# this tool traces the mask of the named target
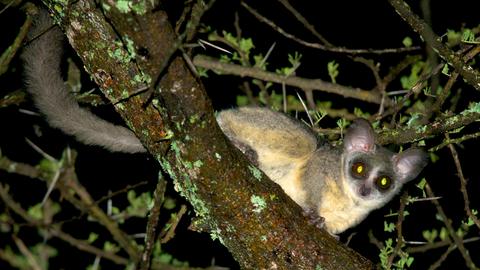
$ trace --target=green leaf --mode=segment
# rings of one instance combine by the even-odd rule
[[[444,227],[442,227],[440,231],[440,232],[439,236],[442,241],[443,241],[447,239],[449,234],[446,228]]]
[[[242,38],[239,45],[241,50],[247,54],[248,55],[249,55],[252,48],[254,48],[254,46],[253,42],[251,38],[244,39]]]
[[[441,72],[442,72],[442,74],[449,76],[450,76],[449,69],[449,68],[448,64],[444,64],[444,65]]]
[[[339,64],[335,62],[335,60],[328,62],[327,66],[328,72],[329,75],[332,82],[333,83],[335,84],[336,82],[336,78],[339,74],[338,68],[339,66]]]
[[[422,232],[422,236],[428,241],[426,242],[433,243],[438,236],[438,231],[435,229],[430,230],[432,231],[426,230]]]
[[[401,84],[403,89],[412,89],[415,84],[419,81],[421,73],[426,66],[426,63],[423,61],[419,61],[415,63],[414,63],[411,68],[410,73],[408,76],[402,76],[400,79]]]
[[[326,110],[322,108],[318,108],[313,115],[314,119],[315,120],[314,125],[317,125],[322,119],[328,115],[328,114]]]
[[[367,112],[363,112],[360,108],[356,107],[354,109],[354,115],[359,118],[369,118],[370,116],[371,115]]]
[[[177,204],[176,205],[176,201],[172,198],[170,197],[166,197],[163,204],[163,208],[168,209],[166,210],[171,210],[175,208]]]
[[[39,203],[35,205],[28,208],[27,213],[33,218],[37,220],[41,220],[43,217],[43,208],[41,203]]]
[[[233,54],[228,54],[230,55],[225,54],[221,54],[223,55],[220,55],[220,57],[219,61],[222,63],[231,63],[233,58]]]
[[[463,33],[462,34],[462,42],[467,43],[473,44],[477,44],[480,42],[475,41],[475,33],[470,29],[465,29]]]
[[[386,268],[388,263],[388,259],[389,255],[393,252],[393,248],[392,246],[393,240],[390,238],[388,238],[385,242],[384,247],[380,249],[380,252],[379,257],[383,268]]]
[[[427,185],[426,178],[422,178],[416,185],[420,190],[424,191],[425,189],[426,183]]]
[[[337,126],[343,131],[344,130],[348,123],[348,121],[342,118],[340,120],[339,118],[336,122]]]
[[[295,73],[296,69],[300,66],[301,62],[300,61],[302,57],[302,56],[300,53],[296,52],[293,53],[295,54],[288,54],[288,61],[290,64],[290,66],[284,67],[277,69],[276,68],[276,73],[281,75],[288,76],[289,76]]]
[[[452,45],[456,43],[461,39],[462,35],[460,33],[453,30],[448,29],[446,34],[447,38],[449,44]]]
[[[302,54],[299,53],[299,52],[295,52],[292,54],[288,54],[288,59],[289,63],[293,66],[298,66],[300,63],[301,57],[302,59]]]
[[[150,193],[146,192],[141,194],[137,198],[136,193],[134,190],[130,190],[127,194],[127,198],[130,203],[130,204],[126,209],[126,211],[129,215],[134,216],[141,217],[145,217],[150,209],[153,202],[153,200]]]
[[[234,35],[226,31],[222,31],[223,36],[227,42],[234,46],[238,47],[239,46],[237,40],[237,38],[233,36]]]
[[[59,162],[53,160],[47,159],[42,159],[38,165],[38,166],[40,169],[41,170],[52,174],[56,172],[60,169],[61,165]]]
[[[104,251],[114,253],[118,252],[120,249],[117,245],[108,241],[107,240],[104,244],[103,249]]]
[[[255,63],[254,66],[263,70],[267,70],[266,69],[268,65],[268,62],[264,60],[264,56],[262,54],[258,54],[253,56],[254,62]]]
[[[157,258],[160,263],[166,264],[170,264],[170,263],[172,260],[173,256],[171,254],[165,253],[159,254],[161,255],[157,257]]]
[[[408,257],[407,262],[408,263],[406,263],[409,268],[412,264],[414,260],[414,257]]]
[[[91,232],[89,235],[89,236],[87,240],[87,242],[91,244],[92,243],[96,240],[98,239],[99,235],[97,233]]]
[[[411,38],[407,36],[408,37],[406,37],[402,40],[402,44],[406,47],[408,48],[412,46],[413,43]]]
[[[112,206],[111,209],[111,214],[113,215],[117,215],[121,212],[119,208],[114,206]]]
[[[208,69],[196,66],[198,67],[196,67],[197,71],[197,72],[200,77],[209,78],[208,73]]]
[[[432,162],[432,163],[436,163],[440,158],[438,155],[432,152],[429,153],[430,159]]]
[[[387,221],[384,221],[384,231],[387,232],[393,232],[395,229],[395,224],[393,222],[387,223]]]

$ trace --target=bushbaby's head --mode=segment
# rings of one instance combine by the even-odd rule
[[[363,119],[358,119],[350,126],[345,135],[342,158],[343,174],[343,185],[353,199],[359,204],[370,207],[372,209],[380,207],[390,200],[400,189],[405,183],[415,178],[427,164],[427,157],[426,153],[419,149],[411,148],[400,153],[395,153],[385,148],[375,144],[375,134],[369,122]]]

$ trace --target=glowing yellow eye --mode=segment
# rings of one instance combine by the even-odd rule
[[[384,178],[381,178],[380,182],[382,186],[384,186],[388,183],[388,179],[386,177],[382,177]]]
[[[364,163],[362,162],[355,162],[352,166],[352,172],[353,176],[357,177],[358,178],[364,178],[366,173],[366,167]]]
[[[385,190],[389,188],[391,184],[391,179],[387,176],[379,176],[381,177],[377,178],[376,184],[380,189]]]

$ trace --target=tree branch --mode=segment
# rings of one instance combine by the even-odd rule
[[[449,65],[453,66],[458,73],[464,78],[466,82],[472,86],[477,90],[480,90],[480,74],[464,61],[461,56],[457,55],[454,51],[451,50],[441,42],[441,38],[434,33],[430,26],[425,23],[422,19],[412,12],[408,4],[401,0],[389,0],[389,2],[395,9],[398,14],[425,40],[427,44],[435,50],[441,58],[445,60]]]
[[[377,138],[377,142],[381,144],[387,144],[392,143],[397,144],[401,144],[418,141],[426,138],[463,127],[473,123],[480,119],[480,103],[473,103],[471,107],[455,115],[443,118],[429,124],[425,125],[386,130],[381,131]]]
[[[318,79],[310,79],[293,76],[287,76],[271,72],[265,71],[259,68],[246,67],[234,64],[221,62],[221,61],[202,55],[198,55],[193,59],[193,63],[197,66],[222,72],[224,74],[231,74],[243,77],[249,77],[266,81],[278,83],[306,89],[316,90],[339,95],[349,98],[353,98],[364,101],[379,104],[381,103],[381,97],[377,92],[359,89],[331,83]],[[389,99],[387,104],[391,106],[391,102]]]

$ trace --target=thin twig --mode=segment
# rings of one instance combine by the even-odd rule
[[[24,40],[28,33],[32,23],[32,18],[33,14],[37,11],[35,6],[31,3],[27,2],[24,7],[25,12],[27,16],[23,24],[19,30],[18,29],[18,34],[12,43],[7,49],[5,49],[0,57],[0,75],[2,75],[7,71],[9,67],[11,62],[17,54],[18,51],[21,50]],[[5,6],[0,13],[0,14],[8,8],[14,1],[13,0]]]
[[[449,136],[449,138],[444,140],[443,142],[438,145],[433,147],[428,150],[430,152],[435,152],[446,146],[450,145],[451,144],[459,144],[467,140],[474,139],[480,137],[480,132],[475,132],[477,133],[469,134],[465,135],[459,138],[455,138],[451,139]]]
[[[341,47],[333,47],[327,46],[317,43],[310,42],[303,40],[299,38],[294,35],[287,32],[278,26],[276,24],[259,13],[247,4],[242,1],[241,4],[244,8],[260,21],[268,25],[275,31],[287,38],[292,40],[304,46],[311,48],[318,49],[331,52],[353,54],[377,54],[400,53],[406,52],[417,51],[421,48],[417,46],[397,48],[379,49],[352,49]]]
[[[443,262],[447,259],[448,255],[454,250],[457,248],[456,247],[454,244],[451,244],[446,251],[442,254],[438,260],[429,267],[429,270],[433,270],[439,268]]]
[[[397,234],[397,242],[395,247],[393,251],[390,255],[388,259],[387,265],[387,269],[390,269],[396,256],[398,256],[399,252],[400,252],[402,247],[404,244],[402,225],[404,220],[405,207],[407,203],[408,199],[408,193],[405,191],[402,196],[400,200],[400,204],[396,226]]]
[[[314,122],[305,103],[302,98],[298,92],[296,92],[297,96],[301,103],[303,108],[305,111],[310,122],[310,126],[312,127],[314,126]],[[285,106],[285,110],[286,112],[286,108]]]
[[[198,28],[201,22],[201,20],[204,14],[213,6],[216,1],[216,0],[205,1],[201,0],[197,0],[192,7],[191,11],[191,15],[188,20],[185,31],[186,33],[186,41],[188,42],[192,40],[195,36]]]
[[[10,209],[29,223],[35,226],[38,222],[39,221],[32,218],[21,206],[21,205],[14,200],[9,194],[9,190],[8,186],[3,186],[0,182],[0,198],[9,209]]]
[[[384,244],[375,237],[375,235],[374,235],[372,230],[369,230],[368,234],[369,240],[370,243],[374,245],[380,250],[384,248]]]
[[[329,47],[333,47],[333,44],[332,44],[325,38],[319,33],[318,33],[313,25],[309,23],[307,19],[298,11],[290,4],[288,0],[278,0],[287,10],[291,12],[298,21],[308,30],[317,38],[322,42]]]
[[[112,192],[109,192],[109,194],[104,196],[94,202],[98,205],[112,198],[121,194],[127,193],[129,191],[148,184],[148,181],[141,181],[141,182],[133,184],[134,185],[128,185],[123,188],[120,189]]]
[[[447,246],[453,243],[450,238],[447,238],[444,240],[432,243],[425,244],[421,246],[415,247],[409,247],[405,250],[409,253],[423,253],[433,249],[435,249]],[[480,241],[480,237],[472,237],[467,239],[463,239],[463,243],[469,243],[476,242]],[[407,242],[410,243],[411,245],[411,242]]]
[[[58,160],[57,160],[53,157],[47,153],[38,146],[32,142],[32,141],[27,138],[25,138],[26,142],[37,152],[44,158],[52,162],[58,163]]]
[[[140,261],[140,270],[145,270],[149,269],[151,260],[151,256],[155,242],[156,238],[156,231],[160,214],[161,207],[164,201],[164,195],[166,187],[166,182],[163,177],[161,173],[159,173],[159,177],[156,188],[154,192],[154,203],[149,215],[146,230],[145,245]]]
[[[466,266],[470,269],[477,269],[477,268],[471,258],[469,252],[465,247],[463,243],[463,239],[460,238],[453,227],[452,222],[448,217],[444,211],[443,208],[437,200],[432,200],[432,203],[436,206],[437,212],[441,217],[444,224],[448,232],[450,237],[458,248],[460,252],[466,263]],[[435,196],[431,188],[427,182],[425,189],[428,196],[433,197]]]
[[[14,235],[12,235],[12,239],[13,239],[16,245],[20,251],[26,258],[29,265],[33,270],[43,270],[36,258],[33,255],[25,244],[21,239]]]
[[[58,229],[54,228],[50,228],[49,231],[51,235],[56,237],[73,246],[79,250],[95,255],[99,257],[107,259],[118,265],[127,265],[129,262],[129,260],[110,252],[105,251],[89,244],[87,241],[77,239],[66,233]]]
[[[13,173],[31,178],[36,179],[34,178],[39,178],[43,173],[43,172],[34,166],[29,165],[29,164],[18,162],[10,160],[9,158],[1,154],[0,159],[0,170],[3,170],[9,173]]]
[[[476,225],[480,230],[480,220],[473,214],[471,209],[470,206],[470,202],[467,189],[467,181],[465,178],[458,154],[453,144],[449,144],[448,146],[449,148],[457,170],[457,174],[460,180],[460,190],[462,194],[464,202],[464,209],[467,215]],[[446,139],[448,140],[450,139],[448,134],[449,133],[445,134]]]
[[[182,204],[180,209],[177,214],[172,216],[167,224],[168,226],[165,227],[159,237],[162,244],[168,242],[175,234],[175,230],[183,215],[186,213],[187,209],[186,205]]]

